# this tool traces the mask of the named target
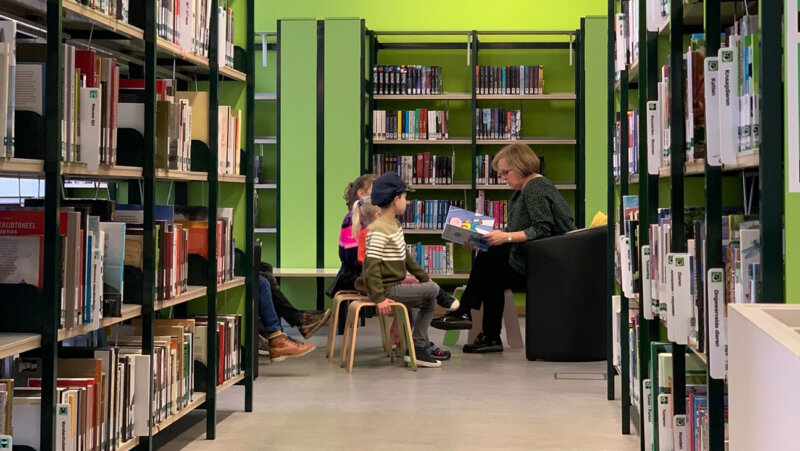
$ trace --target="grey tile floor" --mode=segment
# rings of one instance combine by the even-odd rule
[[[233,387],[219,397],[217,437],[214,441],[205,440],[205,413],[193,412],[155,438],[154,448],[166,450],[359,450],[364,449],[531,450],[638,450],[638,436],[620,435],[619,401],[605,400],[605,381],[598,378],[606,366],[603,362],[579,363],[527,362],[522,351],[507,351],[499,355],[467,355],[461,353],[460,346],[450,348],[454,357],[440,369],[421,369],[415,374],[398,361],[393,365],[381,354],[377,324],[368,319],[366,328],[360,329],[354,371],[352,375],[323,358],[327,327],[310,340],[319,348],[305,357],[272,364],[262,358],[259,377],[255,383],[254,413],[243,413],[243,387]],[[431,329],[431,339],[440,344],[444,333]]]

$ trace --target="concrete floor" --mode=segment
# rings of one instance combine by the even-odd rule
[[[273,364],[262,358],[259,377],[255,383],[254,413],[243,413],[243,387],[233,387],[219,396],[217,440],[205,440],[205,412],[193,412],[157,436],[153,447],[165,450],[353,450],[357,449],[538,450],[638,450],[638,436],[621,436],[619,401],[605,400],[604,362],[564,363],[527,362],[522,351],[508,351],[499,355],[468,355],[453,347],[453,358],[440,369],[421,369],[416,374],[397,361],[393,366],[381,352],[376,323],[368,319],[367,327],[359,331],[354,371],[352,375],[323,358],[327,327],[310,340],[319,348],[308,356]],[[431,329],[431,340],[442,343],[443,332]]]

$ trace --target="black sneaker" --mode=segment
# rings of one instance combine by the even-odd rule
[[[434,368],[441,367],[442,363],[431,355],[426,348],[422,347],[415,347],[415,352],[417,364],[418,367],[429,368]],[[410,365],[410,358],[407,354],[404,358],[404,362]]]
[[[470,313],[464,313],[457,311],[453,311],[445,314],[445,315],[432,319],[430,326],[442,330],[468,330],[472,329],[472,321]]]
[[[431,342],[427,348],[429,353],[433,358],[437,360],[444,361],[451,359],[451,352],[441,349],[437,347]]]
[[[501,339],[498,337],[490,337],[480,332],[474,342],[463,346],[463,353],[494,353],[503,352],[503,345]]]

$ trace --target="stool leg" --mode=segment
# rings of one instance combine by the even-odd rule
[[[332,361],[335,350],[335,341],[339,318],[339,311],[343,295],[337,293],[334,297],[332,305],[332,316],[326,347],[326,356],[331,363]]]
[[[345,324],[345,328],[342,340],[342,346],[340,358],[340,367],[344,367],[346,359],[346,355],[349,348],[350,338],[352,334],[352,330],[354,327],[353,316],[354,314],[352,310],[354,306],[352,302],[349,308]]]
[[[394,314],[395,320],[398,325],[398,334],[399,340],[398,340],[401,353],[404,357],[407,352],[408,348],[408,342],[407,344],[405,325],[403,324],[401,312],[399,307],[394,307]]]
[[[385,353],[387,354],[387,357],[391,357],[389,350],[390,350],[390,346],[387,341],[385,317],[381,315],[378,315],[382,345]]]
[[[353,366],[354,362],[354,351],[356,340],[357,331],[357,327],[352,327],[352,334],[351,339],[349,356],[348,373],[352,373]],[[354,323],[353,321],[354,326],[358,324],[358,320],[360,309],[362,305],[357,305],[355,312]]]
[[[417,363],[413,339],[413,334],[408,312],[404,305],[400,305],[398,308],[400,309],[402,316],[398,323],[403,322],[397,326],[399,330],[404,330],[405,338],[408,348],[408,353],[412,370],[417,372]]]
[[[392,347],[392,343],[389,331],[389,327],[388,323],[389,317],[387,316],[381,316],[380,319],[382,330],[382,338],[384,345],[385,350],[392,363],[395,357]]]
[[[524,344],[519,323],[519,319],[514,302],[513,293],[511,290],[505,290],[505,302],[503,318],[505,326],[507,342],[512,349],[520,349],[524,348]]]

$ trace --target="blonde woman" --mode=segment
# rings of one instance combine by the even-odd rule
[[[524,290],[526,269],[525,258],[525,242],[565,233],[575,228],[570,206],[557,190],[552,182],[540,174],[540,160],[529,146],[521,143],[515,143],[501,149],[493,160],[492,166],[514,192],[508,203],[508,225],[505,230],[494,230],[484,236],[491,245],[487,252],[478,252],[459,309],[431,321],[433,327],[445,330],[472,329],[471,309],[484,308],[482,330],[474,342],[464,345],[463,352],[468,353],[502,352],[503,346],[500,335],[504,305],[504,293],[506,289]]]

